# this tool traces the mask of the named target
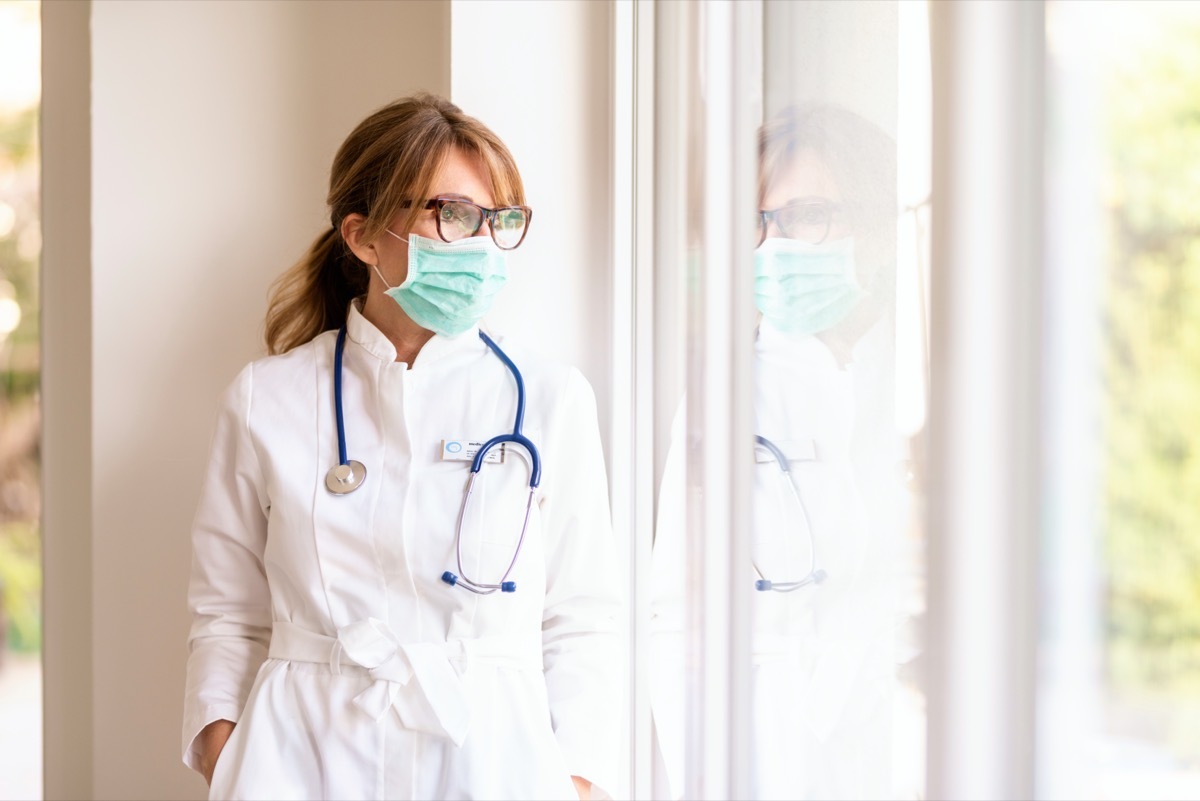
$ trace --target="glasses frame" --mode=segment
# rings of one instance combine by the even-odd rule
[[[489,228],[489,233],[495,244],[502,250],[514,250],[522,244],[528,232],[532,219],[532,208],[522,205],[512,205],[493,208],[487,208],[464,198],[456,197],[437,196],[426,201],[423,208],[427,210],[435,210],[435,220],[438,236],[445,242],[462,241],[447,239],[442,231],[440,210],[448,203],[455,203],[473,206],[481,212],[479,223],[472,232],[462,239],[474,237],[486,221]],[[496,237],[494,221],[498,213],[513,209],[521,210],[525,216],[525,225],[517,243],[507,247],[499,242]],[[400,208],[411,208],[412,201],[406,201],[401,204]]]
[[[821,238],[808,244],[821,245],[828,237],[831,230],[834,217],[842,208],[842,204],[821,198],[797,200],[774,209],[758,209],[760,235],[758,246],[765,241],[770,224],[774,222],[777,228],[788,238],[794,238],[784,228],[779,219],[779,214],[786,210],[801,206],[819,206],[828,209],[828,214],[824,222],[825,228]]]

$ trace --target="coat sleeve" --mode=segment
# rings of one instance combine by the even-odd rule
[[[617,621],[622,608],[622,595],[616,566],[605,469],[593,391],[582,374],[572,368],[556,417],[553,444],[541,506],[546,545],[547,584],[542,626],[543,662],[553,728],[570,773],[591,781],[597,788],[614,796],[621,795],[617,768],[623,667]]]
[[[193,619],[189,636],[182,738],[184,763],[196,770],[200,770],[196,736],[209,723],[223,718],[237,723],[255,675],[266,657],[271,631],[270,597],[262,560],[267,533],[267,516],[260,465],[248,431],[253,389],[253,365],[248,365],[223,394],[205,479],[192,528],[192,562],[187,601]]]

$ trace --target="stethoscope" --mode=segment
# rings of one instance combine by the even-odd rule
[[[799,579],[786,581],[772,581],[766,578],[755,563],[753,568],[759,577],[754,587],[759,591],[792,592],[805,586],[821,584],[828,576],[825,570],[817,567],[815,538],[807,510],[800,496],[791,473],[789,460],[780,448],[764,436],[756,435],[754,440],[769,451],[778,464],[783,479],[800,508],[810,548],[809,564],[807,573]]]
[[[522,375],[514,363],[486,333],[479,331],[480,338],[505,365],[514,377],[517,387],[517,405],[513,433],[495,436],[483,444],[474,456],[456,526],[455,543],[458,574],[445,570],[440,579],[450,586],[458,586],[480,595],[491,594],[498,590],[510,593],[516,590],[516,583],[508,579],[520,554],[541,475],[540,455],[534,443],[522,434],[526,395]],[[530,462],[529,490],[522,529],[511,560],[499,582],[493,584],[473,580],[467,576],[462,564],[462,528],[478,475],[489,452],[496,447],[507,443],[518,445],[528,454]],[[326,486],[333,493],[343,495],[354,491],[362,484],[367,471],[361,463],[347,458],[342,399],[342,366],[346,329],[344,325],[339,331],[334,356],[334,396],[338,441],[339,463],[329,470],[326,477]]]

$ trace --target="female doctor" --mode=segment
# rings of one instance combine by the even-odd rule
[[[206,777],[212,798],[543,798],[604,797],[615,781],[616,595],[605,477],[593,392],[578,370],[547,363],[482,331],[478,324],[507,277],[507,253],[521,244],[531,223],[520,176],[509,150],[487,127],[442,98],[422,94],[387,105],[360,123],[335,154],[328,197],[331,225],[275,286],[265,322],[269,355],[245,367],[224,394],[192,535],[191,614],[183,734],[183,761]]]

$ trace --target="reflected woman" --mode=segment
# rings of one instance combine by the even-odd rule
[[[840,107],[787,107],[760,128],[758,242],[754,255],[756,304],[761,315],[755,334],[755,453],[751,553],[754,570],[736,590],[753,594],[753,785],[755,798],[881,798],[889,795],[891,726],[888,707],[895,668],[892,641],[894,602],[890,555],[894,527],[888,509],[896,483],[891,380],[895,218],[895,144],[872,123]],[[670,797],[678,798],[683,788],[682,574],[686,536],[683,512],[683,448],[672,447],[665,467],[654,553],[657,596],[653,604],[656,671],[652,683],[655,724]],[[678,443],[685,426],[679,414],[673,439]]]

